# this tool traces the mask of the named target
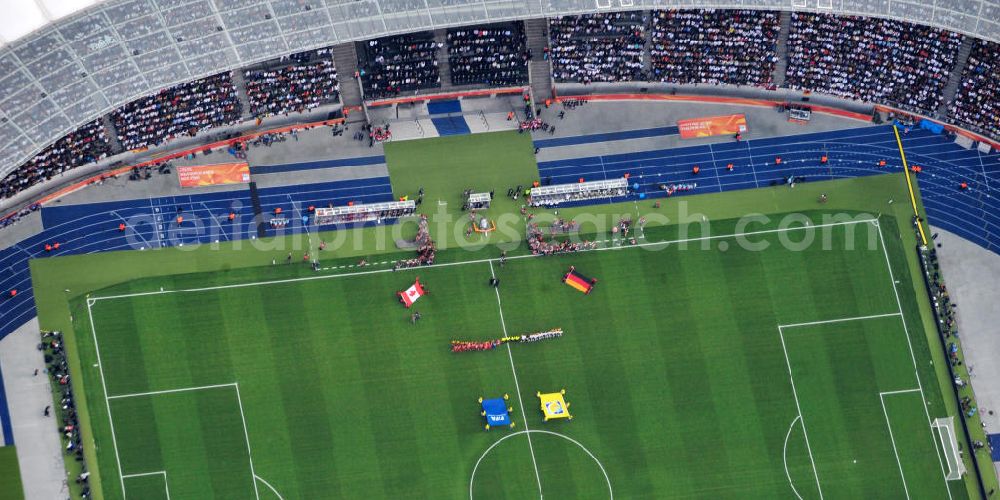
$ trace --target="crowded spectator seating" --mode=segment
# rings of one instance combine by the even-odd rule
[[[200,131],[214,127],[235,124],[241,117],[241,106],[234,88],[230,71],[165,89],[154,95],[136,100],[112,112],[112,119],[122,145],[127,149],[137,149],[155,146],[173,138],[186,135],[193,136]]]
[[[579,82],[584,83],[597,82],[634,81],[643,79],[643,53],[645,49],[645,35],[647,11],[628,11],[563,17],[549,20],[550,54],[544,54],[552,59],[553,77],[556,82]]]
[[[793,13],[788,42],[787,86],[795,89],[816,91],[869,102],[885,103],[911,111],[923,113],[934,113],[942,102],[943,90],[954,67],[962,41],[962,35],[931,27],[892,20],[809,13]]]
[[[976,40],[963,73],[960,86],[954,102],[950,108],[950,116],[957,122],[1000,140],[1000,60],[997,56],[1000,52],[1000,44],[981,40]]]
[[[493,87],[506,87],[523,85],[528,82],[527,62],[529,58],[522,22],[492,24],[481,26],[456,28],[447,30],[448,59],[451,75],[451,84],[456,85],[466,85],[481,84]]]
[[[772,11],[744,10],[671,10],[653,12],[652,16],[650,52],[653,78],[665,82],[683,84],[700,83],[746,85],[765,87],[771,85],[773,72],[777,61],[776,50],[780,29],[779,13]]]
[[[339,86],[330,48],[326,48],[313,51],[293,54],[274,63],[266,63],[261,67],[244,70],[247,94],[251,114],[258,118],[295,112],[303,112],[338,100]]]
[[[405,92],[437,87],[441,86],[437,57],[439,46],[433,39],[433,34],[429,32],[419,32],[381,38],[364,42],[358,42],[359,68],[366,99],[377,99],[393,97]]]
[[[59,139],[55,144],[46,148],[33,158],[0,180],[0,198],[8,198],[21,191],[70,169],[105,158],[111,153],[111,147],[100,119],[96,120]]]

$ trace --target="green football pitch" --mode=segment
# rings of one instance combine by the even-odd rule
[[[544,258],[514,256],[501,267],[496,248],[485,248],[445,264],[406,271],[379,269],[267,281],[267,267],[236,284],[219,272],[141,279],[96,292],[71,307],[105,498],[436,498],[801,498],[967,498],[963,482],[944,479],[953,460],[931,423],[946,414],[895,223],[863,218],[826,224],[818,218],[808,225],[759,224],[735,237],[736,222],[713,223],[711,236],[694,234],[681,243],[673,226],[649,228],[639,245]],[[566,331],[560,339],[530,344],[507,344],[488,352],[450,353],[450,340],[484,340],[556,328]],[[477,398],[508,395],[516,427],[485,430]],[[575,419],[544,422],[535,393],[565,390]],[[419,277],[429,292],[414,305],[423,317],[416,324],[394,295]],[[586,296],[560,282],[570,265],[599,282]],[[486,283],[493,274],[501,281],[496,290]]]

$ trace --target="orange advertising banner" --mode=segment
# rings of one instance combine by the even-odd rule
[[[720,135],[733,135],[747,131],[747,121],[744,114],[679,120],[678,122],[679,132],[682,139],[699,138]]]
[[[250,179],[250,172],[249,165],[245,162],[238,163],[226,163],[209,165],[189,166],[183,166],[177,167],[178,179],[182,188],[241,183],[248,183]]]

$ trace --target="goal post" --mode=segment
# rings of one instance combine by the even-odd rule
[[[966,471],[964,462],[962,459],[957,437],[955,430],[954,417],[948,417],[946,418],[937,418],[932,422],[932,427],[939,438],[945,460],[948,469],[945,478],[950,481],[955,480],[961,480]]]

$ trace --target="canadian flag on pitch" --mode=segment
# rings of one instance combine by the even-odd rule
[[[404,291],[399,293],[401,300],[407,308],[411,307],[413,303],[423,295],[424,291],[418,279],[416,279],[414,284]]]

